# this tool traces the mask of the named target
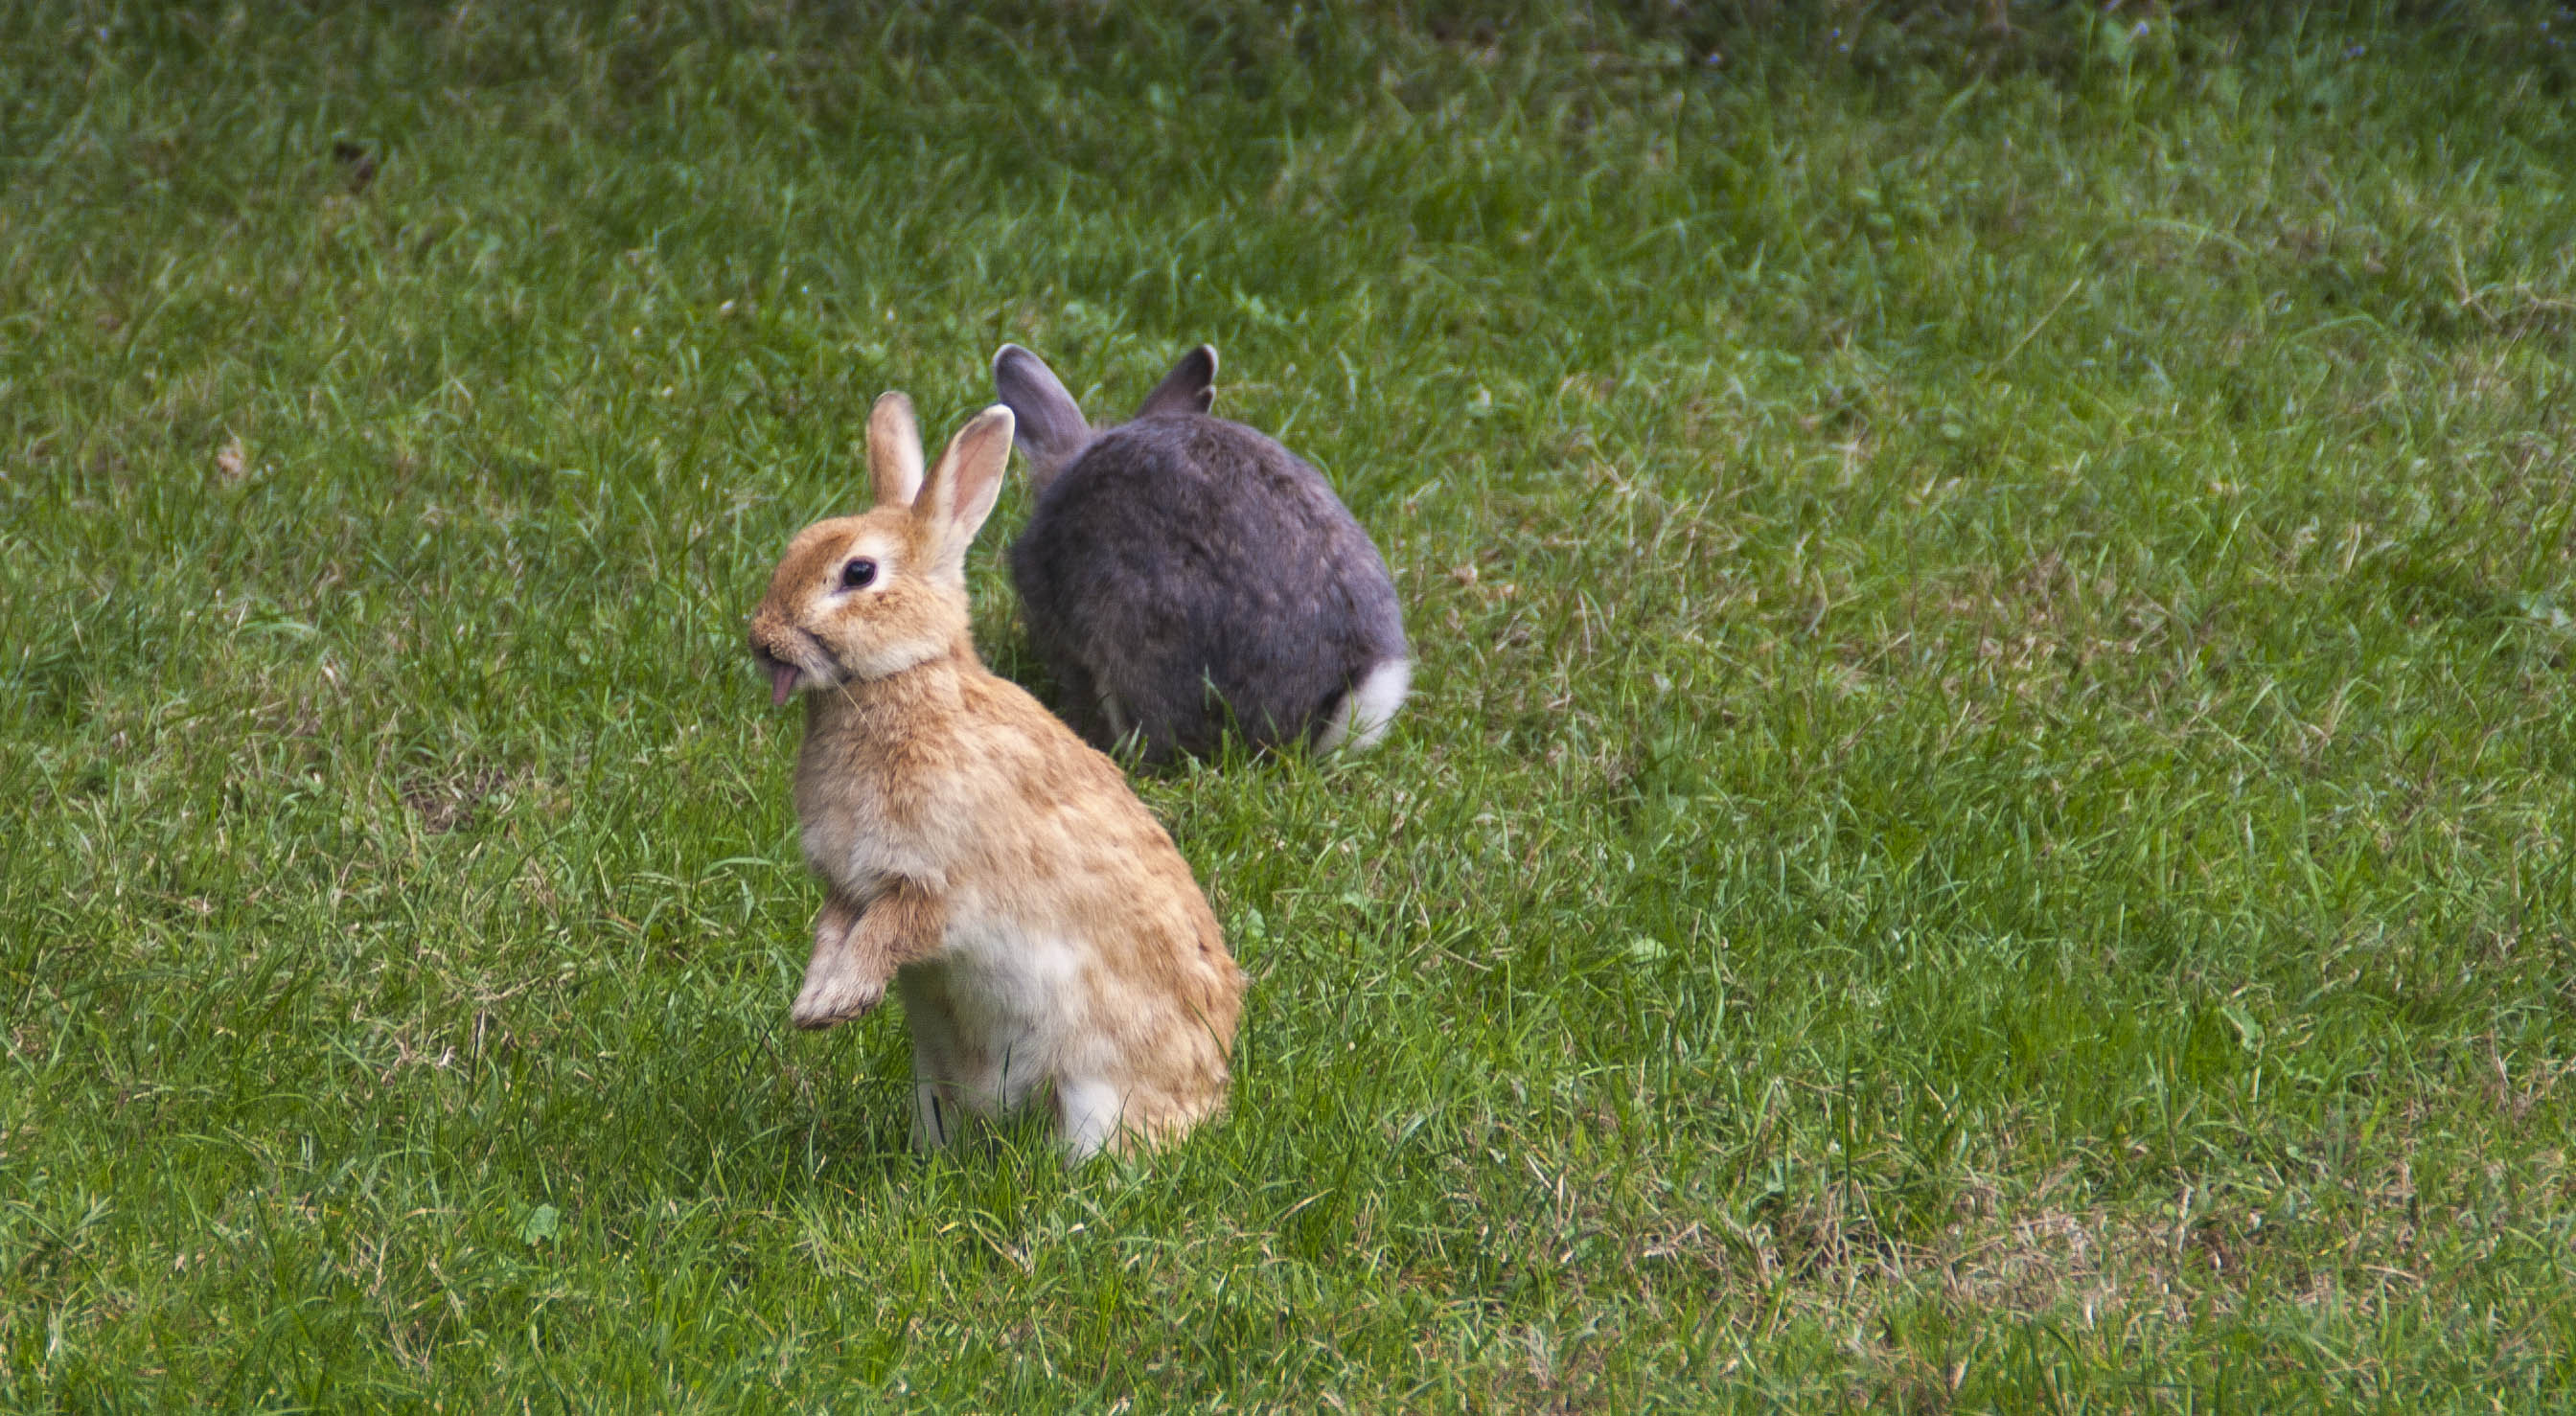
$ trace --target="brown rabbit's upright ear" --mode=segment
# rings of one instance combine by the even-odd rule
[[[995,404],[973,417],[961,428],[927,478],[913,508],[914,522],[921,530],[933,567],[961,574],[965,552],[995,504],[1012,445],[1015,418],[1009,406]]]
[[[1217,353],[1212,345],[1202,344],[1179,361],[1147,396],[1135,415],[1139,419],[1160,414],[1209,412],[1213,401],[1212,385],[1218,366]]]
[[[909,397],[900,392],[886,392],[874,404],[868,422],[867,455],[875,506],[911,506],[918,495],[923,481],[923,453],[914,411]]]

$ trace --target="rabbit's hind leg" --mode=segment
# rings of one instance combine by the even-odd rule
[[[943,986],[931,967],[901,969],[896,978],[914,1048],[912,1149],[924,1152],[943,1148],[959,1136],[969,1114],[964,1087],[959,1084],[970,1062]]]

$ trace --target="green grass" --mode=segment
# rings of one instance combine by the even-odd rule
[[[2576,112],[2560,7],[2424,8],[2405,16],[2014,6],[2010,36],[1944,14],[1395,16],[1332,7],[840,12],[653,3],[536,18],[505,6],[300,12],[35,1],[0,14],[0,1397],[7,1409],[1761,1409],[2546,1409],[2576,1385],[2576,707]],[[1394,565],[1421,660],[1416,703],[1373,758],[1221,765],[1139,783],[1196,867],[1252,976],[1231,1117],[1142,1167],[1063,1169],[1030,1129],[929,1162],[905,1154],[899,1017],[807,1038],[784,1026],[812,903],[785,789],[796,726],[743,667],[741,624],[791,530],[856,502],[867,400],[907,388],[935,439],[990,397],[982,361],[1016,339],[1116,408],[1200,338],[1224,351],[1220,404],[1326,468]],[[1016,484],[973,565],[987,656],[1026,668],[997,551],[1025,512]]]

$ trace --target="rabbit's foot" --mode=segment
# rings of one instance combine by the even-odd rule
[[[890,967],[872,967],[855,947],[864,915],[835,895],[828,897],[814,923],[814,947],[800,992],[791,1008],[791,1022],[800,1029],[822,1029],[862,1016],[882,1002]]]
[[[800,1029],[819,1030],[866,1015],[882,1002],[887,986],[883,975],[869,981],[847,967],[826,968],[820,965],[810,968],[801,992],[791,1008],[791,1022]]]
[[[866,1015],[884,1001],[888,981],[897,967],[935,953],[941,941],[941,915],[935,903],[914,887],[898,883],[862,910],[845,902],[837,893],[828,897],[815,922],[815,944],[801,991],[791,1008],[791,1021],[801,1029],[822,1029]]]

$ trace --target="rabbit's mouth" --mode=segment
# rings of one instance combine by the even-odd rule
[[[785,704],[794,693],[802,672],[797,666],[771,657],[764,650],[759,657],[763,669],[773,684],[773,707]]]
[[[771,684],[773,706],[782,706],[808,681],[820,683],[827,677],[781,654],[779,648],[793,652],[795,645],[782,644],[774,649],[770,643],[756,643],[752,646],[756,664]]]

